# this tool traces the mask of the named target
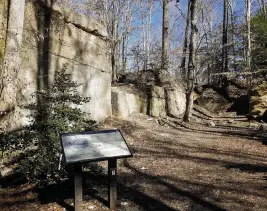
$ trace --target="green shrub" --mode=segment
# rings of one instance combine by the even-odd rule
[[[64,66],[63,70],[56,72],[54,83],[50,89],[37,91],[38,103],[34,103],[25,107],[31,111],[30,113],[31,125],[24,130],[23,134],[19,136],[23,139],[24,147],[30,146],[31,150],[28,150],[30,154],[24,158],[18,170],[24,173],[31,181],[46,182],[54,182],[61,179],[67,175],[66,168],[58,169],[61,152],[61,148],[59,136],[59,133],[64,132],[76,132],[94,130],[96,126],[94,121],[88,120],[86,117],[86,113],[82,112],[77,106],[87,103],[91,100],[87,97],[83,97],[78,94],[77,89],[79,85],[77,82],[72,81],[72,75],[67,73],[66,72],[66,66]]]

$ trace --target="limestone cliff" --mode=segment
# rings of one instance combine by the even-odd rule
[[[21,52],[22,60],[18,77],[18,86],[17,101],[20,105],[35,101],[36,99],[34,94],[36,90],[40,90],[50,86],[53,82],[55,71],[62,69],[63,65],[67,64],[68,71],[73,74],[73,80],[81,84],[79,88],[79,92],[82,96],[91,97],[91,101],[81,106],[82,110],[90,114],[90,118],[98,121],[102,120],[111,115],[111,80],[110,47],[106,28],[101,24],[80,14],[74,12],[57,4],[45,3],[49,1],[28,1],[25,10],[25,22],[23,36],[23,44]],[[8,122],[16,122],[17,128],[28,123],[25,111],[21,110],[18,106],[12,115],[8,117]]]

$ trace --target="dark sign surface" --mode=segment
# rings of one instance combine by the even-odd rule
[[[61,140],[64,156],[66,163],[71,163],[87,161],[103,160],[111,158],[116,158],[131,157],[132,155],[122,135],[119,130],[107,130],[105,131],[97,131],[82,133],[64,133],[60,134]]]

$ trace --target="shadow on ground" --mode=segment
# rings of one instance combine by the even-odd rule
[[[21,205],[38,201],[41,205],[43,204],[56,203],[62,207],[69,211],[74,211],[72,204],[72,200],[74,196],[74,192],[73,179],[69,179],[61,183],[48,185],[44,187],[39,188],[35,187],[31,188],[21,191],[16,191],[5,196],[6,197],[20,197],[24,200],[2,203],[1,202],[0,208],[4,208],[5,211],[9,207],[16,205]],[[119,182],[118,187],[118,200],[120,201],[125,200],[135,204],[133,210],[145,210],[149,211],[156,210],[164,210],[173,211],[177,210],[166,205],[160,201],[149,196],[143,193],[139,190],[135,188],[131,188],[130,184],[126,184]],[[92,175],[85,172],[83,174],[83,192],[85,201],[90,200],[96,200],[104,206],[108,207],[108,177],[105,175]],[[19,174],[13,174],[6,177],[0,179],[0,183],[3,184],[2,188],[17,188],[21,185],[25,184],[26,179],[23,175]],[[37,193],[37,199],[27,199],[23,196],[30,192]],[[126,182],[129,176],[130,178],[133,175],[124,175],[119,179]],[[121,205],[118,206],[122,209]]]
[[[245,172],[256,173],[258,173],[267,172],[267,165],[253,164],[231,164],[224,166],[229,169],[238,169]]]
[[[161,127],[155,128],[149,132],[140,126],[126,122],[119,122],[124,126],[123,131],[127,137],[135,141],[131,148],[135,152],[134,159],[128,159],[118,163],[120,171],[118,178],[118,205],[120,211],[171,211],[178,210],[195,211],[212,211],[235,210],[246,208],[253,211],[256,205],[262,210],[267,210],[266,197],[266,176],[261,173],[267,173],[266,157],[264,153],[257,153],[243,147],[247,139],[239,140],[238,145],[235,149],[225,147],[222,140],[215,140],[219,137],[209,136],[201,132],[197,134],[194,129],[189,135],[183,127],[174,131]],[[0,208],[12,208],[13,204],[39,203],[41,206],[56,203],[67,210],[73,210],[72,204],[74,195],[73,178],[58,184],[52,184],[41,188],[33,187],[29,189],[13,191],[6,191],[6,197],[2,190],[15,189],[28,180],[21,174],[16,173],[0,179],[2,187],[0,193],[0,201],[2,196],[7,198],[20,197],[16,202],[7,200],[0,204]],[[98,175],[94,175],[84,171],[83,179],[84,199],[85,203],[95,201],[101,207],[108,207],[108,178],[105,171]],[[239,134],[231,134],[227,136],[225,131],[223,138],[228,138],[228,143],[232,143],[232,137],[239,137]],[[32,191],[36,195],[35,199],[28,199],[24,196]],[[253,141],[250,146],[257,148],[262,146]],[[207,143],[203,144],[200,139],[204,137]],[[128,206],[122,206],[120,202],[127,202]],[[188,141],[180,141],[187,137]],[[144,165],[147,169],[143,170]]]
[[[133,173],[119,175],[118,180],[118,201],[126,201],[130,203],[132,207],[130,210],[152,211],[158,210],[167,211],[175,211],[176,209],[166,204],[162,201],[147,194],[135,186],[131,186],[131,178],[137,178],[135,177],[145,178],[148,183],[166,187],[169,192],[163,192],[167,190],[157,190],[171,199],[174,198],[186,198],[192,201],[190,210],[214,210],[223,211],[224,209],[215,204],[204,199],[196,193],[186,190],[180,189],[170,183],[167,182],[159,176],[153,176],[147,173],[142,172],[132,166],[125,160],[124,165]],[[38,203],[42,204],[56,203],[62,207],[69,211],[73,211],[72,201],[74,194],[73,179],[70,179],[61,183],[48,185],[44,187],[40,188],[35,187],[21,191],[15,192],[9,195],[9,197],[23,197],[26,193],[32,192],[36,194]],[[84,172],[83,177],[83,183],[84,197],[85,201],[90,200],[96,200],[104,206],[108,207],[107,197],[108,193],[107,192],[108,179],[107,175],[94,175]],[[11,175],[0,179],[1,184],[5,184],[1,188],[8,188],[15,187],[20,184],[22,184],[26,181],[23,175],[13,174]],[[25,204],[34,202],[33,198],[28,200],[24,198],[24,200],[1,204],[0,208],[3,207],[7,208],[17,204]],[[123,207],[119,204],[120,210],[129,210]],[[18,182],[12,183],[15,181],[20,181]],[[21,180],[18,180],[19,176]]]

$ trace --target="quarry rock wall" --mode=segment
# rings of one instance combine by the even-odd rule
[[[111,115],[111,75],[110,46],[106,29],[103,25],[95,21],[61,6],[57,4],[43,3],[48,1],[28,1],[25,8],[25,16],[23,38],[23,43],[20,54],[21,58],[20,70],[18,77],[18,84],[17,101],[18,105],[12,115],[8,117],[9,121],[17,122],[18,127],[27,124],[27,112],[20,109],[19,105],[30,103],[36,101],[35,91],[45,89],[53,84],[54,77],[56,70],[62,70],[64,64],[67,68],[67,72],[73,74],[73,80],[78,82],[80,85],[78,89],[80,95],[91,98],[90,102],[79,106],[83,111],[89,113],[90,119],[101,121]],[[6,23],[6,16],[0,15],[0,22]],[[4,29],[2,26],[0,33],[1,37],[5,37]],[[1,46],[4,42],[0,38],[0,56],[3,51]],[[4,9],[0,8],[1,12]]]
[[[147,97],[143,95],[131,93],[126,91],[125,89],[121,89],[120,87],[112,87],[111,98],[113,99],[111,100],[112,106],[112,113],[114,116],[121,117],[126,117],[135,112],[136,113],[140,113],[147,114]]]
[[[168,87],[168,88],[157,86],[153,86],[149,87],[149,91],[145,92],[140,91],[134,92],[122,86],[118,86],[116,87],[112,87],[112,112],[113,116],[122,117],[126,117],[133,113],[141,113],[150,115],[154,117],[159,117],[164,118],[168,116],[175,117],[179,117],[184,114],[185,109],[185,105],[186,99],[185,92],[182,88],[178,86]]]

